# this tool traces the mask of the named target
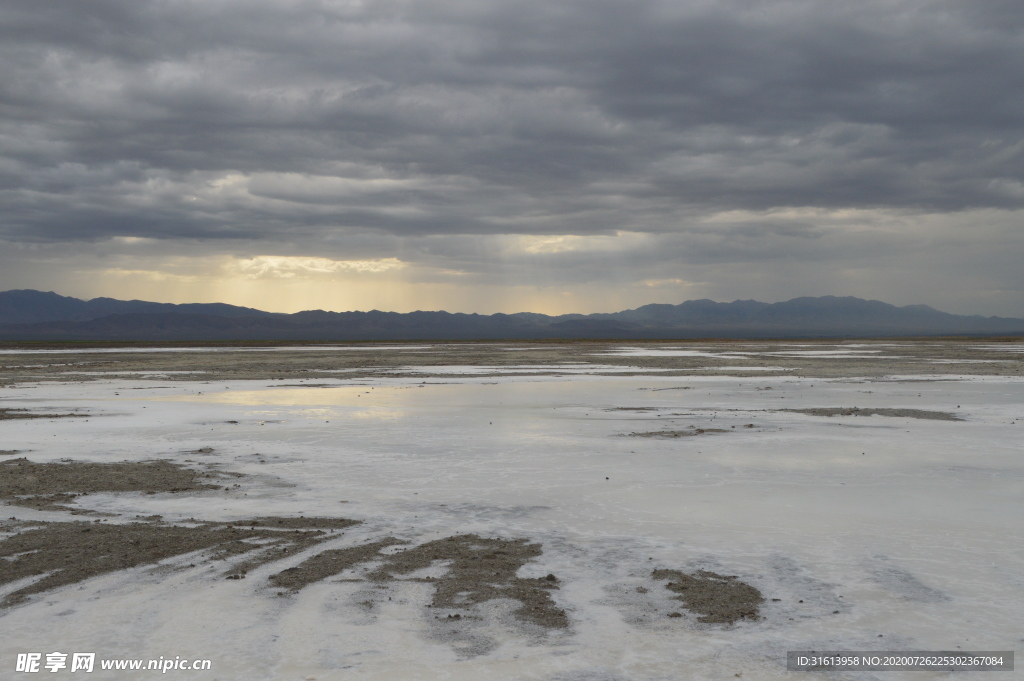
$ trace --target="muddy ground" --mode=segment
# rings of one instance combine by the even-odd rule
[[[724,433],[729,431],[724,429],[714,428],[699,428],[695,426],[691,426],[690,428],[682,430],[667,430],[632,432],[627,435],[631,437],[656,438],[667,438],[690,437],[718,433]]]
[[[283,562],[322,543],[344,536],[338,532],[361,522],[345,518],[261,517],[232,522],[191,521],[173,524],[155,516],[140,519],[104,518],[91,521],[24,521],[13,517],[0,523],[0,586],[15,585],[0,600],[0,609],[16,606],[36,595],[109,573],[158,564],[183,570],[223,560],[220,579],[245,579],[250,572],[268,564]],[[464,533],[415,545],[390,536],[347,547],[326,549],[269,576],[265,584],[282,596],[364,565],[356,580],[384,586],[407,579],[432,584],[434,593],[428,607],[444,611],[447,621],[471,617],[479,605],[499,599],[519,602],[512,615],[520,621],[546,629],[567,629],[571,618],[551,597],[563,581],[554,574],[536,578],[519,577],[519,570],[544,553],[541,545],[524,538],[499,538]],[[214,493],[220,490],[222,473],[197,470],[164,460],[114,463],[60,462],[38,463],[22,458],[0,462],[0,497],[5,503],[53,511],[67,511],[64,502],[95,492]],[[690,576],[680,571],[660,570],[652,573],[652,580],[669,579],[668,589],[679,592],[686,608],[701,616],[699,622],[731,624],[741,618],[756,619],[760,595],[756,589],[734,579],[700,571]],[[440,576],[416,576],[417,571],[441,570]]]
[[[435,591],[431,606],[437,608],[468,608],[490,600],[506,598],[517,600],[522,605],[513,613],[517,618],[549,628],[567,628],[568,619],[564,611],[557,607],[548,592],[558,588],[559,579],[551,573],[544,578],[528,579],[515,575],[523,565],[542,554],[541,545],[522,539],[492,539],[469,534],[449,537],[424,544],[389,556],[384,563],[369,575],[370,580],[384,581],[429,567],[439,561],[449,564],[448,569],[444,576],[434,579]]]
[[[104,463],[79,462],[75,461],[36,463],[23,457],[0,462],[0,499],[8,503],[43,510],[56,510],[67,509],[65,505],[81,495],[100,492],[143,492],[148,494],[219,489],[223,487],[224,474],[197,470],[167,461]]]
[[[741,581],[735,576],[725,576],[705,570],[699,570],[689,575],[677,570],[659,569],[652,572],[652,578],[656,580],[668,580],[666,588],[677,594],[676,598],[684,604],[685,608],[699,614],[698,622],[710,623],[733,624],[741,619],[759,620],[759,607],[765,600],[760,591],[754,587]]]
[[[63,413],[59,414],[51,413],[37,413],[26,409],[6,408],[0,408],[0,421],[7,420],[42,419],[71,418],[78,418],[90,416],[88,414],[80,413]]]
[[[78,382],[114,377],[168,381],[214,381],[255,379],[317,382],[326,379],[355,379],[385,375],[423,376],[452,376],[432,372],[430,367],[452,365],[511,367],[521,365],[554,367],[570,362],[620,367],[641,375],[657,370],[657,375],[713,375],[724,372],[739,376],[880,377],[895,375],[1024,375],[1024,356],[1021,339],[990,339],[851,341],[858,350],[878,350],[860,357],[797,356],[773,354],[782,351],[832,350],[844,343],[843,339],[785,341],[543,341],[460,343],[342,343],[302,344],[298,343],[190,344],[218,348],[218,352],[145,352],[145,344],[32,344],[0,343],[0,349],[49,350],[47,354],[0,354],[0,386],[38,381]],[[658,349],[666,347],[698,350],[713,353],[715,357],[627,356],[608,354],[625,346]],[[101,353],[81,352],[100,345],[112,351]],[[148,346],[153,347],[190,347],[180,343]],[[751,371],[729,369],[738,366],[759,368]],[[739,352],[748,354],[730,357],[721,353]]]
[[[960,421],[964,420],[949,412],[934,411],[902,408],[850,408],[841,407],[833,408],[782,409],[778,411],[800,413],[824,417],[847,416],[880,416],[929,420]]]
[[[390,536],[380,540],[352,547],[325,550],[295,566],[286,569],[270,577],[269,582],[272,586],[296,592],[309,585],[340,574],[359,565],[373,562],[382,558],[380,553],[383,549],[406,542]]]
[[[231,523],[198,521],[187,524],[169,524],[153,518],[143,522],[47,522],[10,520],[0,523],[0,533],[8,534],[0,542],[0,587],[22,581],[28,583],[8,592],[0,602],[0,609],[16,606],[36,595],[112,572],[159,564],[178,569],[190,569],[223,561],[226,569],[217,572],[221,579],[244,579],[251,570],[288,559],[319,544],[344,536],[338,532],[360,522],[339,518],[258,518]],[[266,586],[292,593],[360,566],[370,566],[351,581],[364,581],[384,586],[400,581],[417,581],[433,585],[433,596],[427,607],[443,610],[448,620],[472,617],[478,605],[503,598],[519,602],[512,616],[545,629],[566,629],[571,625],[569,616],[551,597],[563,581],[552,573],[540,578],[520,578],[517,571],[543,553],[541,545],[524,539],[489,538],[467,533],[404,548],[405,541],[390,537],[346,548],[324,550],[267,578]],[[757,589],[735,578],[701,570],[691,573],[661,569],[650,574],[653,581],[668,580],[666,588],[677,594],[683,608],[693,612],[701,623],[730,625],[742,619],[757,620],[759,605],[765,600]],[[419,570],[442,567],[442,576],[408,577]],[[381,551],[396,546],[404,547],[386,555]]]
[[[26,597],[104,574],[150,564],[201,551],[208,552],[203,558],[208,561],[225,560],[238,555],[258,551],[261,558],[248,560],[251,566],[281,559],[331,537],[325,530],[311,528],[284,530],[274,527],[273,519],[260,519],[243,523],[199,523],[194,526],[168,525],[158,521],[121,524],[96,522],[5,523],[0,529],[16,532],[0,543],[0,559],[4,560],[0,574],[0,586],[33,577],[39,579],[8,594],[0,603],[1,608],[22,602]],[[340,519],[308,519],[332,522],[336,528],[349,527],[357,522]],[[245,573],[232,570],[227,577],[236,578]]]
[[[35,576],[36,580],[6,595],[0,606],[14,605],[29,596],[110,572],[158,562],[191,553],[206,552],[205,560],[221,560],[252,553],[229,567],[226,578],[243,580],[248,572],[272,561],[280,561],[332,537],[332,532],[354,525],[359,521],[336,518],[277,517],[226,523],[165,524],[157,517],[145,522],[25,522],[7,521],[0,529],[14,533],[0,543],[0,586]],[[392,537],[354,547],[324,551],[270,577],[270,585],[295,591],[362,563],[381,562],[367,579],[383,583],[440,562],[449,566],[443,577],[427,579],[435,585],[432,608],[470,608],[491,599],[508,598],[521,602],[516,617],[551,629],[568,627],[568,616],[553,603],[548,591],[559,588],[554,574],[542,579],[524,579],[515,575],[522,566],[542,553],[541,546],[523,539],[499,539],[462,535],[434,541],[382,557],[379,551],[404,542]],[[0,463],[0,499],[10,504],[46,510],[67,510],[66,503],[82,495],[99,492],[173,493],[220,490],[223,474],[193,469],[168,461],[97,463],[72,461],[37,463],[23,457]]]

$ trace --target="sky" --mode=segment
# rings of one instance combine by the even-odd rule
[[[927,304],[949,312],[1024,317],[1024,4],[1017,0],[360,0],[0,0],[0,289],[32,288],[85,298],[100,296],[168,302],[225,302],[285,313],[306,309],[480,312],[605,312],[692,299],[781,301],[799,296],[850,295],[898,304]]]

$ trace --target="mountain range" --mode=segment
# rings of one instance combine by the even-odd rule
[[[884,302],[850,297],[802,297],[775,304],[741,299],[727,304],[702,299],[675,304],[653,304],[614,313],[550,315],[530,313],[479,315],[439,311],[393,312],[328,312],[320,310],[283,314],[224,304],[173,304],[106,298],[85,300],[32,290],[0,291],[0,341],[30,341],[342,340],[593,339],[609,339],[855,337],[962,335],[1024,335],[1024,319],[954,315],[923,305],[895,306]]]

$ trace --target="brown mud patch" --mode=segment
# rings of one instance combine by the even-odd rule
[[[382,540],[348,548],[326,550],[312,557],[295,567],[289,568],[270,577],[269,581],[272,586],[297,591],[309,585],[340,573],[357,565],[380,559],[380,551],[388,546],[406,543],[390,536]]]
[[[228,579],[244,579],[247,572],[263,565],[289,557],[332,537],[324,534],[324,530],[331,531],[343,529],[360,523],[360,521],[337,518],[263,517],[233,523],[228,526],[256,533],[263,538],[263,550],[248,559],[236,564],[224,575]],[[252,550],[259,547],[249,545],[246,550]]]
[[[220,485],[210,483],[224,474],[206,472],[185,467],[168,461],[124,462],[117,463],[65,462],[34,463],[23,457],[0,462],[0,499],[8,503],[43,510],[68,510],[65,505],[79,495],[100,492],[143,492],[147,493],[178,492],[219,489]]]
[[[712,428],[698,428],[692,425],[689,429],[681,430],[668,430],[637,432],[631,432],[626,436],[630,437],[663,438],[672,438],[696,436],[717,433],[724,433],[729,431],[724,429]]]
[[[435,590],[429,607],[466,610],[490,600],[511,599],[520,602],[520,607],[513,613],[518,619],[547,628],[567,628],[569,623],[566,613],[555,605],[549,591],[558,589],[558,578],[551,574],[543,578],[522,578],[515,575],[523,565],[542,554],[541,545],[528,543],[526,539],[490,539],[471,534],[448,537],[387,555],[379,553],[385,548],[406,543],[393,537],[355,547],[328,550],[313,556],[297,566],[271,576],[270,585],[295,591],[364,563],[379,562],[379,566],[365,576],[370,582],[385,583],[398,581],[399,576],[434,567],[436,563],[447,563],[447,570],[442,577],[414,577],[409,579],[432,584]]]
[[[83,418],[91,415],[82,413],[66,413],[62,414],[40,413],[32,412],[26,409],[8,408],[0,408],[0,420],[41,419],[72,418]]]
[[[702,623],[715,623],[732,624],[741,619],[760,620],[759,607],[765,600],[759,590],[741,581],[735,576],[725,576],[704,570],[699,570],[691,575],[675,570],[659,569],[652,572],[652,577],[656,580],[668,579],[666,587],[678,595],[676,599],[682,601],[687,609],[701,615],[697,620]],[[669,616],[679,616],[676,612]]]
[[[467,608],[495,599],[514,599],[522,605],[513,613],[518,619],[547,628],[567,628],[569,623],[566,613],[555,605],[549,591],[558,589],[558,579],[552,573],[542,578],[520,578],[515,574],[526,563],[542,554],[541,544],[530,543],[525,539],[489,539],[472,534],[444,538],[387,556],[383,564],[368,575],[369,579],[381,582],[392,581],[396,576],[430,567],[437,561],[449,562],[448,570],[444,576],[437,578],[423,578],[436,586],[430,607],[458,609]]]
[[[122,524],[91,522],[13,523],[0,524],[0,530],[17,532],[0,541],[0,586],[34,578],[32,582],[13,591],[0,601],[0,608],[14,606],[35,595],[109,573],[158,563],[202,551],[192,562],[224,560],[241,556],[223,575],[228,579],[244,579],[249,570],[287,558],[337,536],[334,531],[357,525],[359,521],[337,518],[259,518],[229,523],[200,522],[193,526],[166,524],[155,517],[151,521]],[[488,539],[473,534],[448,537],[384,556],[382,549],[407,543],[391,536],[355,547],[325,550],[268,578],[270,586],[296,591],[361,564],[379,563],[365,578],[378,585],[401,580],[401,576],[442,563],[448,568],[443,576],[406,578],[434,585],[434,595],[428,607],[466,611],[482,603],[497,599],[510,599],[520,602],[513,615],[520,620],[547,628],[568,628],[568,615],[555,604],[549,592],[558,588],[559,580],[552,573],[542,578],[521,578],[515,574],[525,564],[542,554],[541,546],[524,539]]]
[[[0,450],[0,456],[10,456],[15,455],[19,453],[19,450]]]
[[[819,408],[797,409],[784,409],[778,411],[808,414],[816,416],[832,417],[839,416],[881,416],[901,418],[909,418],[929,420],[960,421],[964,420],[949,412],[934,411],[898,408],[853,408]]]
[[[359,523],[353,520],[320,518],[299,519],[285,518],[283,523],[276,523],[276,519],[263,518],[241,523],[202,523],[194,527],[164,524],[159,522],[118,524],[79,522],[53,522],[31,527],[0,542],[0,586],[33,577],[40,579],[8,594],[0,603],[0,607],[9,607],[24,601],[27,597],[108,573],[151,564],[198,551],[209,551],[208,560],[223,560],[252,551],[261,551],[260,557],[246,564],[254,566],[282,558],[332,537],[320,527],[343,528]],[[297,525],[299,520],[306,523],[301,530],[283,530],[270,528]],[[236,568],[227,577],[244,579],[244,571]]]
[[[294,530],[307,529],[317,529],[324,530],[343,529],[361,523],[359,521],[341,518],[300,517],[262,517],[231,523],[231,525],[241,527],[257,527],[275,529],[290,529]]]
[[[658,411],[662,408],[656,407],[612,407],[604,410],[610,412],[621,411],[650,412]]]

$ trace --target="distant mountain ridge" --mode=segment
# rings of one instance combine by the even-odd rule
[[[725,337],[744,338],[909,336],[948,335],[1024,335],[1024,319],[954,315],[923,305],[894,306],[885,302],[848,297],[802,297],[775,304],[742,299],[727,304],[704,299],[675,304],[653,304],[614,313],[547,315],[531,313],[480,315],[439,311],[395,312],[330,312],[319,310],[282,314],[223,304],[172,304],[99,298],[87,301],[31,290],[0,291],[0,340],[98,340],[145,341],[230,340],[455,340],[478,339],[629,339]]]
[[[272,314],[260,310],[220,303],[204,304],[170,304],[135,300],[125,301],[102,297],[86,301],[49,292],[22,289],[0,292],[0,324],[25,324],[46,322],[86,321],[114,314],[149,313],[193,313],[227,317],[244,316],[263,316]]]

